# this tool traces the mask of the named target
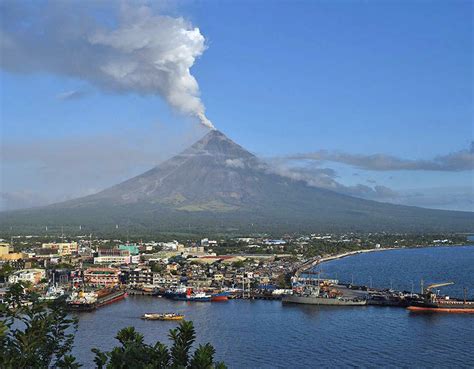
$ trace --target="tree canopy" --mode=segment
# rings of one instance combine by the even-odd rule
[[[44,368],[75,369],[82,366],[71,353],[75,335],[78,325],[78,320],[68,315],[64,300],[57,300],[53,302],[45,302],[40,300],[36,294],[27,290],[24,284],[19,283],[11,286],[0,306],[0,369]],[[107,352],[103,352],[96,348],[91,349],[95,354],[94,362],[98,369],[167,369],[186,369],[222,369],[227,367],[223,364],[214,360],[215,350],[211,344],[200,345],[192,352],[196,336],[192,321],[184,321],[176,328],[170,330],[169,337],[172,343],[171,347],[158,341],[153,345],[145,343],[143,335],[136,331],[134,327],[129,327],[121,329],[115,338],[119,341],[120,345]]]
[[[143,335],[137,332],[134,327],[130,327],[124,328],[118,332],[116,339],[120,342],[120,346],[116,346],[110,352],[103,352],[97,349],[92,350],[95,354],[95,362],[98,369],[106,368],[109,369],[123,369],[127,368],[146,369],[182,368],[199,369],[223,369],[227,367],[222,363],[214,361],[215,350],[211,344],[199,345],[192,354],[191,352],[192,346],[196,337],[194,327],[192,321],[184,321],[176,328],[170,330],[169,337],[173,345],[169,348],[164,344],[158,341],[153,345],[149,345],[144,342]]]

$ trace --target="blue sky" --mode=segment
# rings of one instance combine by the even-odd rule
[[[473,180],[471,143],[473,139],[473,74],[472,3],[467,1],[281,1],[189,2],[153,4],[150,11],[176,17],[183,17],[204,35],[206,47],[190,70],[199,84],[200,96],[208,118],[225,134],[254,153],[288,167],[313,166],[333,169],[332,179],[346,188],[361,185],[370,187],[379,186],[393,190],[393,195],[384,199],[367,192],[363,195],[379,200],[441,208],[473,210]],[[136,174],[184,148],[207,131],[160,95],[109,88],[78,73],[67,73],[48,58],[49,67],[20,67],[29,64],[27,53],[14,60],[18,68],[2,63],[1,79],[2,191],[12,204],[4,203],[4,207],[50,202],[94,192]],[[318,160],[288,161],[288,156],[322,151],[344,153],[347,157],[379,154],[402,160],[426,160],[461,153],[465,166],[452,171],[448,166],[441,170],[391,169],[375,170],[319,155]],[[113,27],[115,21],[109,10],[118,4],[114,2],[105,5],[98,17]],[[84,12],[97,12],[94,3],[75,2],[72,6]],[[45,50],[54,61],[63,57],[64,50],[53,48]],[[3,7],[13,14],[17,11],[15,2],[4,2]],[[54,4],[45,9],[55,15],[59,6]],[[12,21],[8,32],[17,32]]]

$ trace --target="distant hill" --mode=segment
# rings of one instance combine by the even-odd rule
[[[88,227],[95,230],[112,229],[118,224],[142,231],[223,231],[231,229],[244,232],[253,231],[286,232],[299,231],[400,231],[408,232],[474,231],[474,213],[436,210],[382,203],[348,196],[324,189],[312,187],[301,181],[296,181],[273,173],[255,156],[217,130],[213,130],[185,151],[140,175],[93,195],[44,207],[0,213],[1,227],[29,227],[69,225]]]

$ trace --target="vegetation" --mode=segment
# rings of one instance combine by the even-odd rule
[[[11,286],[5,297],[4,303],[0,305],[0,340],[2,348],[0,355],[0,367],[7,369],[36,368],[76,368],[80,366],[70,354],[72,347],[77,323],[76,319],[68,317],[64,304],[60,302],[49,304],[39,301],[37,296],[27,292],[25,285],[21,284],[16,284]]]
[[[215,349],[208,343],[204,345],[199,345],[191,356],[191,349],[196,337],[194,328],[192,322],[188,321],[183,321],[178,328],[170,330],[169,337],[173,344],[169,349],[165,344],[158,342],[154,345],[149,345],[145,343],[142,335],[136,331],[134,327],[128,327],[123,329],[117,334],[116,339],[120,342],[120,346],[114,348],[108,352],[103,352],[97,349],[92,350],[96,355],[94,360],[98,368],[118,369],[133,368],[140,369],[157,368],[178,368],[209,369],[214,368],[223,369],[227,367],[222,363],[216,363],[214,360]]]
[[[5,263],[1,266],[0,271],[0,281],[5,281],[8,277],[13,271],[14,270],[12,266],[11,266],[7,263]]]
[[[0,369],[44,368],[75,369],[82,366],[71,353],[78,321],[67,314],[64,301],[58,301],[50,303],[41,302],[36,294],[27,291],[26,286],[20,283],[11,286],[5,297],[4,301],[0,306]],[[211,344],[200,345],[191,353],[192,347],[196,337],[194,326],[191,321],[183,321],[178,328],[170,330],[169,337],[173,343],[170,349],[160,341],[153,345],[146,344],[142,335],[132,327],[125,328],[118,332],[116,338],[121,344],[108,352],[103,352],[95,348],[91,350],[95,353],[95,363],[97,368],[120,369],[130,368],[143,369],[175,369],[182,368],[199,369],[226,368],[225,364],[214,361],[215,350]]]
[[[285,289],[291,288],[291,280],[292,274],[290,273],[283,273],[278,276],[277,283],[278,288]]]
[[[157,262],[152,262],[151,264],[150,262],[152,272],[161,273],[162,273],[166,270],[166,266],[164,264]]]

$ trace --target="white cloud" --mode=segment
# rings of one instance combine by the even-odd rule
[[[307,160],[319,162],[335,162],[349,165],[360,169],[376,171],[398,171],[402,170],[417,171],[446,171],[450,172],[474,170],[474,143],[471,143],[470,149],[466,149],[444,155],[440,155],[432,159],[421,159],[415,160],[405,159],[383,154],[378,154],[364,155],[339,152],[330,152],[323,150],[311,153],[292,155],[286,158],[290,160]]]
[[[84,91],[76,90],[72,90],[70,91],[66,91],[59,94],[55,97],[59,100],[65,101],[70,100],[80,99],[86,95],[86,92]]]

